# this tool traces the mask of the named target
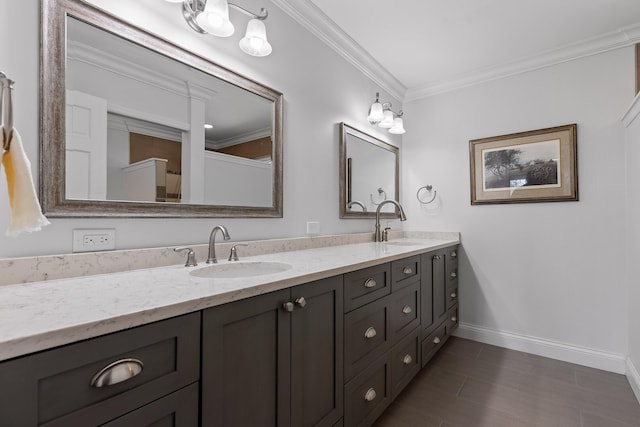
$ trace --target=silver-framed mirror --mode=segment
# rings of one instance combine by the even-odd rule
[[[378,205],[385,199],[391,199],[399,202],[399,148],[344,123],[340,123],[339,155],[340,161],[339,169],[340,195],[339,199],[340,209],[340,218],[375,218]],[[385,218],[395,218],[399,216],[393,204],[387,204],[381,207],[381,215]]]
[[[40,93],[40,196],[44,214],[54,217],[282,217],[282,156],[283,97],[281,93],[231,71],[79,0],[43,0]]]

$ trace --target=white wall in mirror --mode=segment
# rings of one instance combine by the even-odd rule
[[[266,58],[249,57],[238,49],[237,42],[242,34],[234,35],[230,40],[197,34],[187,27],[180,13],[178,5],[156,0],[125,1],[91,0],[93,4],[215,62],[284,93],[284,219],[178,219],[92,218],[80,219],[52,218],[52,224],[40,232],[11,239],[4,236],[9,220],[6,186],[0,184],[0,258],[67,253],[71,252],[71,237],[73,228],[115,228],[117,249],[205,243],[212,227],[217,224],[227,225],[233,241],[253,239],[304,236],[306,232],[306,221],[320,221],[323,234],[373,231],[374,221],[369,219],[340,220],[338,216],[339,178],[338,158],[339,122],[345,121],[367,130],[377,137],[400,147],[402,138],[390,135],[373,127],[366,121],[366,109],[370,103],[371,93],[379,92],[396,105],[402,104],[274,5],[268,3],[269,13],[268,37],[275,51]],[[14,121],[23,138],[26,152],[32,163],[34,180],[48,179],[37,175],[38,153],[38,108],[39,2],[26,2],[21,7],[21,20],[9,14],[0,15],[0,38],[21,41],[7,46],[2,52],[6,60],[2,66],[4,72],[16,81],[14,92]],[[174,8],[171,19],[164,13],[155,13],[161,8]],[[231,17],[245,26],[242,15]],[[400,223],[394,220],[393,226],[400,229]]]

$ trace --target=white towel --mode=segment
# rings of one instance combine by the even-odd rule
[[[24,151],[19,134],[15,128],[12,133],[9,150],[3,152],[2,161],[7,179],[9,202],[11,210],[11,222],[6,232],[7,236],[14,237],[23,232],[39,231],[41,227],[51,224],[42,213],[40,204],[37,197],[32,178],[30,163]],[[0,142],[3,138],[4,130],[0,126]]]

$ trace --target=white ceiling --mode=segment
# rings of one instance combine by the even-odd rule
[[[439,0],[272,0],[279,6],[340,51],[392,94],[406,101],[437,93],[633,44],[640,41],[640,0]]]

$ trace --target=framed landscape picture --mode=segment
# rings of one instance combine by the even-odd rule
[[[577,124],[556,127],[469,141],[470,154],[471,204],[521,203],[530,202],[578,201],[577,160]]]

